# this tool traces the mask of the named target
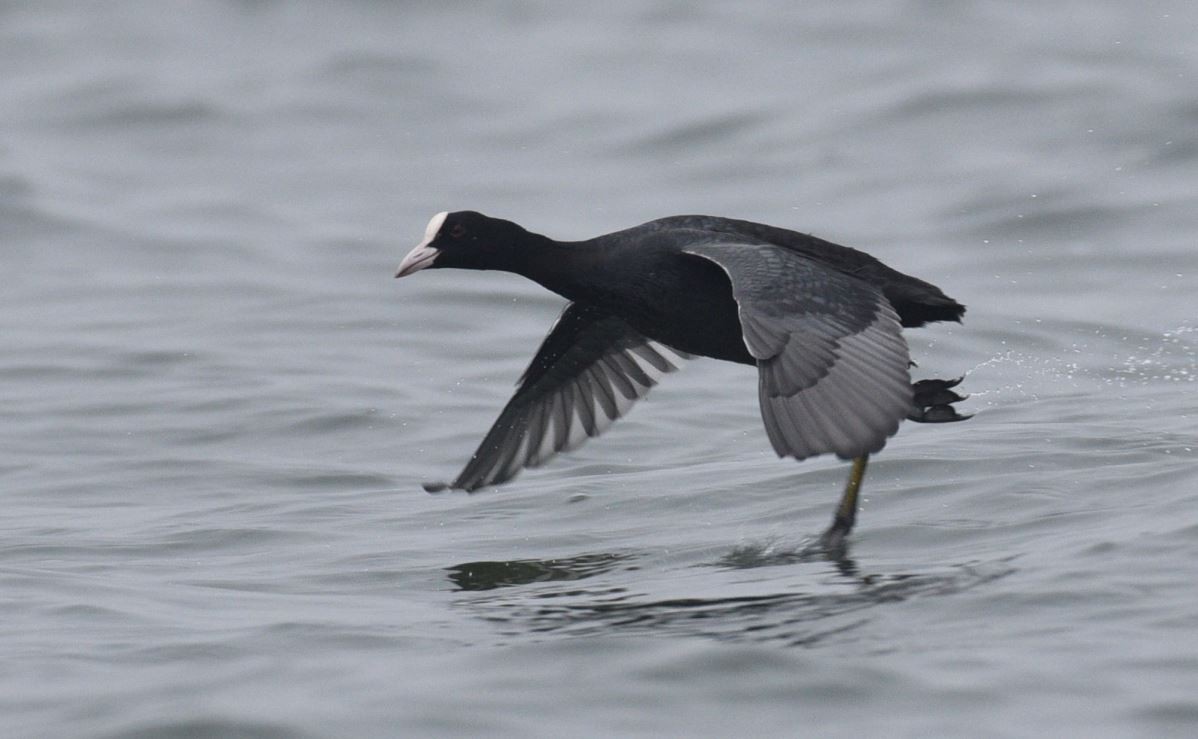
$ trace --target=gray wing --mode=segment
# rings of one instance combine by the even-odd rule
[[[738,307],[745,346],[758,363],[760,406],[767,433],[777,454],[801,459],[830,451],[845,459],[880,450],[912,408],[909,355],[897,314],[875,286],[835,271],[797,253],[771,245],[715,243],[687,247],[684,251],[714,262],[728,274]]]
[[[591,437],[596,436],[629,410],[635,401],[645,396],[663,374],[675,371],[677,362],[690,356],[648,339],[620,319],[594,308],[571,303],[561,314],[518,383],[516,391],[464,469],[452,483],[425,483],[425,489],[433,492],[449,488],[471,491],[511,479],[523,468],[539,466],[557,453],[575,448]]]

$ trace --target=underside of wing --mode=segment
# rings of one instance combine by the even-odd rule
[[[737,303],[745,346],[759,364],[759,403],[768,437],[778,455],[800,459],[829,452],[848,459],[880,450],[913,406],[908,351],[896,313],[876,287],[833,270],[793,252],[772,245],[715,243],[687,247],[687,252],[718,264],[729,277]]]
[[[570,450],[606,429],[654,386],[662,375],[673,371],[687,355],[646,338],[622,320],[597,309],[572,303],[563,311],[520,380],[518,388],[464,469],[452,483],[425,484],[430,492],[449,488],[470,491],[509,480],[525,467],[537,467],[558,452]]]

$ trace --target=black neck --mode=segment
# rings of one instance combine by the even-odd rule
[[[593,284],[596,277],[595,270],[596,264],[594,258],[598,251],[588,242],[559,242],[539,234],[529,233],[520,247],[520,261],[511,271],[529,278],[550,290],[571,300],[585,300],[589,291],[588,286]]]

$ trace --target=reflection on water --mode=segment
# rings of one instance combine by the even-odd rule
[[[631,558],[628,554],[601,553],[597,554],[586,554],[564,559],[495,561],[483,561],[460,564],[449,568],[449,578],[458,590],[477,591],[541,582],[579,580],[612,570],[620,563]]]
[[[723,641],[779,643],[788,646],[808,646],[853,630],[870,621],[872,609],[921,597],[952,595],[1004,577],[1015,571],[1008,561],[956,565],[944,572],[921,574],[863,573],[857,562],[847,556],[846,549],[831,554],[813,547],[775,550],[771,545],[739,547],[714,564],[719,567],[735,569],[817,562],[832,563],[839,576],[835,583],[819,582],[792,592],[712,598],[650,599],[604,581],[581,587],[517,590],[460,603],[469,608],[481,608],[480,616],[511,636],[545,635],[580,636],[619,633],[707,637]],[[610,572],[633,556],[628,554],[587,554],[564,559],[468,563],[449,568],[450,578],[459,589],[477,591],[555,581],[575,581]]]

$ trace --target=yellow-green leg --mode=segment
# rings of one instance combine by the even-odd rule
[[[859,490],[865,473],[868,460],[868,453],[854,459],[848,480],[843,494],[834,516],[833,522],[821,537],[821,543],[825,548],[833,549],[842,547],[845,539],[853,527],[855,522],[858,505]]]

